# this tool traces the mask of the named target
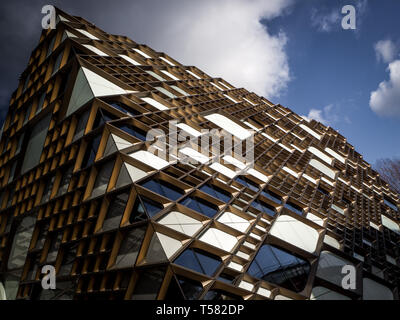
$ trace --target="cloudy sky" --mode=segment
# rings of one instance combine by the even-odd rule
[[[65,0],[61,1],[15,0],[0,3],[0,38],[2,45],[0,52],[0,117],[2,122],[7,111],[9,99],[17,85],[19,76],[26,66],[30,53],[38,41],[41,30],[41,7],[46,4],[53,4],[70,14],[82,16],[107,32],[125,35],[140,43],[144,43],[157,50],[165,52],[184,64],[196,66],[213,76],[220,76],[238,87],[244,87],[273,101],[290,108],[299,114],[324,122],[342,133],[369,162],[373,163],[379,158],[400,156],[400,20],[398,16],[400,1],[394,0],[214,0],[116,0],[112,1],[98,0]],[[356,30],[345,30],[341,28],[342,6],[352,3],[356,9]]]

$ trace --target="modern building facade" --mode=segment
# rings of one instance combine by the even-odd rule
[[[343,136],[333,129],[313,120],[304,119],[289,109],[241,88],[236,88],[221,78],[212,78],[194,66],[184,66],[171,57],[122,36],[108,34],[85,20],[57,10],[57,29],[44,30],[11,100],[0,143],[0,299],[138,300],[143,299],[269,300],[296,299],[399,299],[400,273],[400,198]],[[43,266],[55,266],[57,289],[49,290],[42,288]],[[150,131],[155,139],[148,140]]]

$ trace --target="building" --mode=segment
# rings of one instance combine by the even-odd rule
[[[398,299],[400,280],[400,199],[345,138],[333,129],[313,120],[304,119],[289,109],[243,89],[237,89],[221,78],[212,78],[194,66],[184,66],[171,57],[124,37],[108,34],[85,20],[57,10],[57,29],[44,30],[17,88],[12,96],[0,143],[0,299],[167,299]],[[54,266],[56,271],[56,290],[42,289],[42,268],[47,265]],[[150,131],[154,135],[154,141],[145,140]]]

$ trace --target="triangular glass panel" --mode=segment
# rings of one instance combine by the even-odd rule
[[[82,69],[88,81],[92,91],[95,97],[114,95],[131,93],[136,92],[131,90],[126,90],[122,88],[110,81],[102,77],[96,73],[82,66]]]
[[[129,221],[131,224],[137,222],[144,221],[142,220],[147,220],[148,218],[146,214],[145,210],[140,200],[139,195],[136,199],[135,203],[130,215]]]
[[[115,264],[114,268],[120,268],[133,267],[135,264],[137,256],[140,250],[143,239],[145,235],[145,226],[140,228],[130,230],[126,235],[125,235],[118,253]]]
[[[82,67],[78,72],[73,89],[70,99],[67,111],[66,116],[68,116],[77,110],[83,105],[89,101],[94,98],[94,95],[87,79],[82,69]]]
[[[161,233],[157,232],[153,234],[153,236],[149,246],[145,260],[148,263],[157,263],[165,260],[169,258],[174,254],[182,247],[182,243],[178,240]]]

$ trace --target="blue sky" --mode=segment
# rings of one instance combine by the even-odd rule
[[[310,109],[322,110],[322,115],[334,129],[338,130],[362,154],[367,161],[374,163],[378,158],[400,156],[400,118],[378,116],[369,106],[371,92],[377,89],[380,82],[390,79],[387,70],[388,64],[378,60],[374,48],[376,42],[389,39],[398,44],[400,37],[400,1],[368,1],[364,11],[360,16],[356,9],[357,31],[341,29],[341,21],[334,22],[328,30],[323,31],[313,20],[312,10],[317,10],[317,15],[327,15],[337,11],[343,17],[340,12],[343,5],[361,1],[319,1],[309,0],[299,2],[290,8],[289,12],[265,23],[272,34],[283,30],[288,38],[286,46],[292,80],[288,82],[287,88],[279,99],[280,103],[294,110],[300,114],[308,115]],[[396,109],[400,110],[399,100]]]
[[[51,3],[68,13],[83,17],[107,32],[125,35],[137,42],[146,44],[157,50],[165,52],[186,65],[195,65],[212,76],[222,77],[236,86],[245,88],[292,109],[296,113],[321,120],[340,132],[372,165],[378,158],[400,157],[400,18],[400,0],[234,0],[146,0],[87,0],[83,1],[67,0],[56,0]],[[4,119],[10,97],[18,84],[18,77],[25,68],[31,51],[37,44],[41,30],[41,7],[49,2],[42,0],[16,0],[12,2],[0,1],[0,41],[4,44],[0,50],[0,61],[8,61],[0,65],[0,120]],[[343,30],[341,26],[341,7],[352,3],[356,8],[357,30]],[[371,110],[370,97],[383,81],[372,103],[375,111]],[[381,43],[381,55],[377,55],[375,48],[377,43]]]

